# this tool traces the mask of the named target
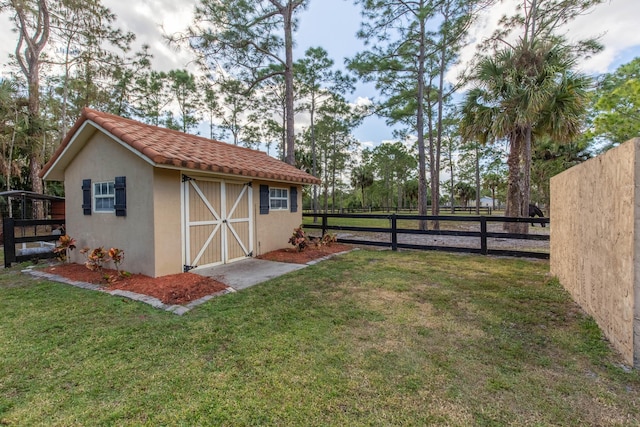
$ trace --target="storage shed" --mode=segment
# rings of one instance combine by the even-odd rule
[[[125,250],[124,270],[156,277],[229,262],[257,255],[286,246],[293,229],[301,224],[302,186],[306,184],[320,184],[319,180],[311,175],[262,152],[159,127],[86,108],[42,171],[44,180],[64,181],[66,204],[65,210],[67,233],[78,241],[78,247],[116,247]],[[71,261],[83,262],[82,255],[74,250]]]

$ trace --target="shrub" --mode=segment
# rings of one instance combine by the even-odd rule
[[[56,247],[53,250],[56,255],[57,259],[58,259],[62,262],[66,262],[69,258],[69,252],[76,248],[76,240],[65,234],[61,236]]]
[[[325,245],[327,246],[331,246],[332,244],[337,242],[337,234],[331,234],[327,233],[320,239],[319,244],[321,246]]]
[[[308,240],[301,226],[294,229],[294,231],[288,242],[294,246],[297,250],[299,252],[303,251],[308,245]]]
[[[103,247],[96,248],[90,251],[90,248],[86,247],[82,249],[81,253],[86,254],[87,259],[85,265],[89,270],[96,271],[102,271],[103,266],[105,262],[108,262],[108,255]]]
[[[110,248],[108,252],[108,258],[112,261],[113,261],[115,267],[118,274],[119,275],[121,275],[120,269],[120,265],[124,260],[124,252],[122,249],[116,248]]]

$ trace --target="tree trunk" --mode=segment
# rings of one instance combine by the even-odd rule
[[[312,152],[312,175],[317,178],[317,159],[316,146],[315,127],[314,123],[315,107],[315,94],[312,94],[311,102],[310,115],[310,124]],[[313,185],[312,204],[312,208],[314,215],[317,213],[318,206],[317,185]],[[318,218],[314,216],[314,223],[318,222]]]
[[[446,32],[443,32],[440,44],[439,82],[438,93],[437,133],[434,164],[432,162],[432,215],[439,215],[440,163],[442,139],[443,127],[444,87],[444,83],[446,68],[446,54],[448,50]],[[443,14],[444,19],[443,26],[448,25],[449,17],[449,1],[445,2]],[[439,225],[436,229],[439,229]]]
[[[50,18],[46,0],[38,0],[36,14],[32,24],[35,28],[35,33],[30,36],[27,14],[23,2],[12,0],[10,5],[15,9],[18,20],[19,40],[15,50],[16,60],[28,82],[28,125],[27,136],[30,150],[29,157],[29,168],[33,191],[42,195],[43,191],[42,181],[39,176],[41,164],[39,144],[42,137],[42,126],[40,122],[39,105],[39,77],[40,55],[48,41],[50,28]],[[40,219],[44,217],[42,202],[34,202],[33,207],[33,218]],[[22,51],[23,42],[28,46]]]
[[[285,162],[291,165],[295,165],[295,155],[294,102],[293,69],[293,43],[292,26],[293,4],[290,2],[287,6],[287,10],[283,13],[285,38],[285,69],[284,73],[285,85],[286,111],[286,153]]]
[[[13,154],[17,133],[17,125],[19,116],[19,112],[16,106],[15,117],[15,126],[13,127],[10,145],[8,150],[8,166],[6,170],[6,191],[11,191],[11,180],[13,163],[12,158],[13,160]],[[11,208],[11,204],[9,201],[9,208]]]
[[[426,165],[426,161],[424,135],[424,81],[426,52],[425,27],[424,21],[420,19],[420,43],[418,60],[417,99],[416,127],[417,137],[419,174],[418,179],[418,214],[423,216],[427,214],[428,207],[427,200]],[[427,221],[419,221],[419,230],[427,230]],[[421,7],[424,2],[421,1]]]
[[[336,153],[337,137],[334,133],[333,138],[332,163],[332,213],[336,212],[335,211],[336,201],[335,195],[336,173]]]
[[[507,200],[505,212],[505,217],[523,217],[524,203],[525,203],[523,186],[524,184],[524,167],[523,154],[525,142],[525,130],[519,128],[510,135],[510,150],[508,158],[508,162],[509,173],[507,189]],[[511,233],[528,233],[528,223],[504,223],[504,229]],[[527,207],[527,217],[528,215],[528,205]]]
[[[480,170],[479,155],[478,142],[475,142],[475,169],[476,191],[476,214],[479,215],[480,213]]]

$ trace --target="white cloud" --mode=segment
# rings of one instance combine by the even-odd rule
[[[154,56],[153,64],[156,69],[163,71],[180,68],[185,68],[192,59],[191,55],[186,49],[178,50],[167,45],[164,35],[184,31],[193,19],[193,13],[196,0],[184,0],[179,2],[164,0],[148,0],[131,2],[120,0],[105,0],[104,4],[112,10],[117,16],[116,26],[124,30],[133,32],[136,36],[136,47],[140,48],[143,44],[149,44],[151,52]],[[187,67],[193,72],[193,67]]]
[[[366,97],[358,96],[354,102],[353,103],[355,106],[360,107],[367,107],[373,105],[373,101],[368,97]]]
[[[637,22],[640,15],[640,0],[612,0],[603,3],[595,8],[591,13],[578,17],[567,25],[564,30],[566,36],[572,41],[601,36],[599,40],[604,46],[604,50],[591,58],[583,60],[579,66],[582,71],[591,74],[609,72],[616,67],[621,54],[630,49],[637,49],[640,55],[640,34],[637,30]],[[503,0],[482,13],[475,25],[470,30],[470,44],[461,51],[460,60],[461,64],[448,72],[447,77],[448,82],[455,82],[458,75],[475,54],[477,45],[488,38],[498,26],[498,22],[501,16],[512,13],[521,0]]]

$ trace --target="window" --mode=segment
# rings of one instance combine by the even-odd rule
[[[281,188],[270,188],[269,197],[269,205],[271,210],[288,210],[288,190]]]
[[[113,180],[108,182],[104,182],[94,183],[94,212],[114,212],[115,198],[115,185]]]

